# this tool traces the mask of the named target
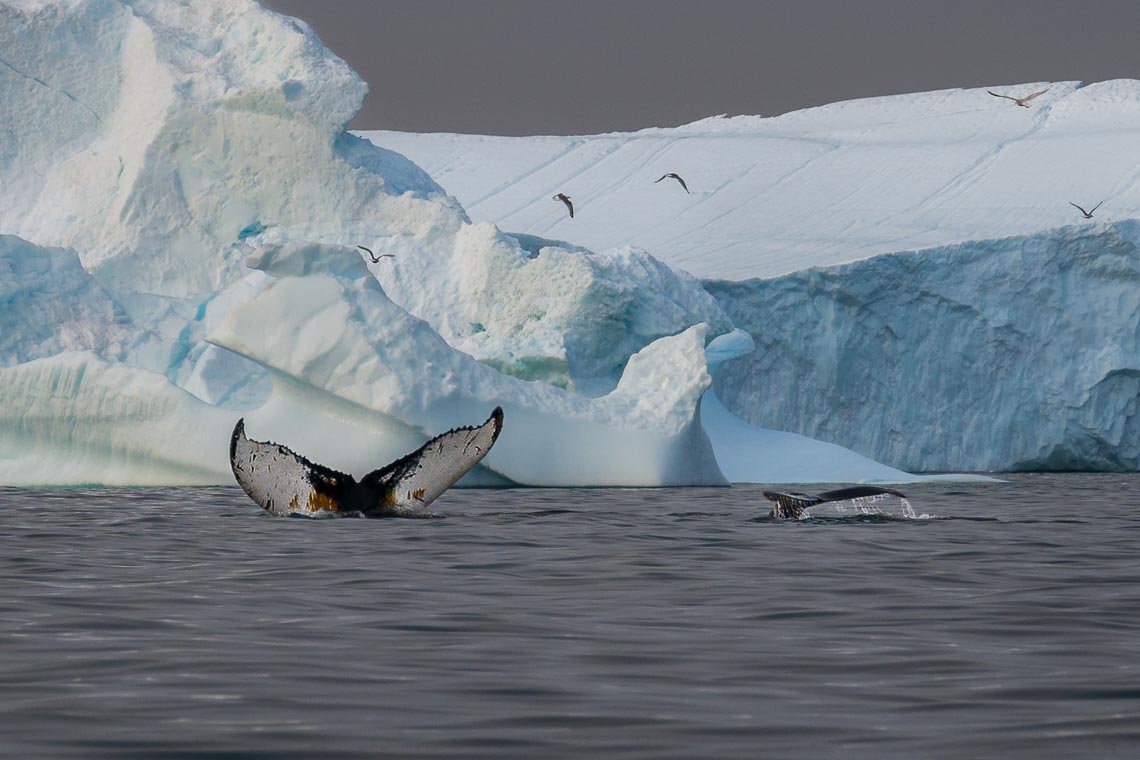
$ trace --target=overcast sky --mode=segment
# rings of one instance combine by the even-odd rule
[[[843,99],[937,89],[1076,79],[1088,82],[1140,75],[1140,0],[496,0],[262,0],[269,8],[305,19],[331,49],[353,66],[370,85],[370,93],[352,128],[504,134],[581,134],[676,125],[719,113],[772,115]]]

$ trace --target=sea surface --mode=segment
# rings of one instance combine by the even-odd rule
[[[1016,475],[997,485],[935,483],[903,488],[920,519],[861,517],[778,522],[764,519],[763,488],[449,491],[432,508],[449,516],[438,520],[312,520],[269,517],[236,488],[0,490],[0,753],[13,757],[292,758],[296,757],[533,758],[1009,758],[1140,757],[1140,475]]]

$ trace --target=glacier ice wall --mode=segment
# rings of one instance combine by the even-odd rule
[[[1136,470],[1140,464],[1140,224],[1126,223],[1066,227],[1034,235],[968,243],[931,250],[883,256],[839,267],[812,269],[769,280],[705,283],[737,324],[756,339],[756,352],[725,364],[714,385],[725,406],[747,421],[842,444],[877,460],[912,470],[1092,469]]]

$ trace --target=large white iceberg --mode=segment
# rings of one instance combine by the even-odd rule
[[[717,430],[732,427],[737,454],[752,440],[753,466],[738,456],[731,466],[732,478],[786,480],[764,448],[794,442],[805,455],[804,479],[907,479],[907,475],[816,442],[752,428],[718,408],[712,442],[701,415],[711,381],[705,343],[734,329],[726,310],[692,276],[672,269],[638,246],[617,244],[599,253],[542,236],[504,233],[491,224],[472,224],[460,204],[412,161],[343,131],[365,94],[365,84],[300,22],[266,11],[250,0],[174,3],[151,0],[0,0],[0,297],[0,395],[0,483],[230,483],[226,456],[229,429],[245,415],[251,437],[276,439],[319,461],[358,473],[372,469],[444,429],[483,418],[495,404],[506,407],[505,434],[467,484],[606,485],[714,484],[727,482],[715,455]],[[368,261],[357,245],[389,257]]]
[[[1114,80],[1082,86],[1074,81],[932,92],[838,103],[775,117],[712,118],[677,128],[587,136],[524,138],[372,132],[366,136],[413,159],[463,202],[471,217],[525,235],[569,238],[592,247],[641,245],[662,262],[696,274],[737,326],[755,338],[757,350],[716,372],[715,390],[728,411],[753,423],[831,441],[895,466],[917,470],[1140,469],[1139,248],[1140,80]],[[1020,95],[1048,88],[1027,110],[993,97],[986,89]],[[549,195],[563,190],[575,198],[577,215],[571,221]],[[667,171],[683,175],[692,194],[673,182],[653,183]],[[1090,207],[1104,200],[1091,223],[1068,203]]]

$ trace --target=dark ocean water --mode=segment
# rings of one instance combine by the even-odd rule
[[[906,488],[916,511],[935,519],[764,521],[759,486],[724,489],[451,491],[432,507],[450,516],[442,520],[314,520],[271,518],[235,488],[52,490],[0,490],[0,745],[7,756],[271,758],[320,756],[713,758],[1140,757],[1140,475],[1017,476],[999,485],[933,484]]]

